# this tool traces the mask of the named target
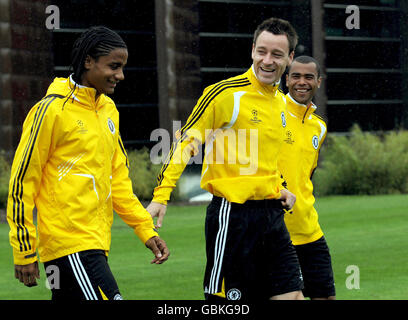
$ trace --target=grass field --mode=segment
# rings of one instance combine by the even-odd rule
[[[408,228],[408,195],[391,195],[387,196],[338,196],[318,199],[317,208],[320,215],[320,222],[331,250],[336,284],[337,296],[338,300],[408,300],[407,234]],[[180,206],[170,205],[160,234],[166,241],[171,251],[171,258],[164,265],[151,265],[152,254],[146,249],[127,226],[119,219],[115,219],[112,231],[112,245],[109,263],[125,299],[148,300],[203,300],[202,279],[205,265],[204,226],[205,206]],[[0,300],[25,299],[50,299],[50,291],[46,289],[44,270],[41,264],[41,278],[37,287],[27,288],[14,279],[11,248],[8,243],[8,225],[0,224]],[[357,266],[359,271],[359,289],[347,289],[346,278],[357,273],[346,273],[346,268],[351,265]]]

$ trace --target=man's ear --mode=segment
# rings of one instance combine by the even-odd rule
[[[320,88],[322,79],[322,77],[319,77],[318,81],[317,79],[318,88]]]
[[[293,50],[289,55],[289,61],[288,66],[293,62],[295,51]]]
[[[90,55],[87,55],[84,62],[84,68],[87,70],[91,69],[95,61]]]
[[[251,58],[254,59],[255,49],[255,43],[253,43],[252,46],[251,54]]]

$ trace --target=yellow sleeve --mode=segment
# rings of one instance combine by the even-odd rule
[[[31,109],[24,122],[22,131],[22,135],[13,160],[9,185],[9,191],[7,209],[7,218],[10,228],[9,237],[10,243],[13,249],[14,263],[18,265],[25,265],[37,261],[36,249],[37,247],[37,238],[36,227],[33,220],[33,210],[35,206],[35,199],[41,187],[42,171],[47,161],[52,141],[52,136],[54,121],[54,117],[49,107],[51,103],[55,100],[55,97],[49,97],[42,100]]]
[[[191,157],[197,154],[199,145],[204,143],[213,130],[222,126],[224,116],[221,113],[217,119],[215,117],[215,109],[216,99],[211,99],[211,92],[212,85],[204,90],[203,94],[198,101],[186,123],[176,134],[177,141],[173,143],[168,155],[157,178],[158,185],[154,190],[153,197],[153,201],[167,205],[167,203],[170,199],[170,195]],[[231,112],[227,105],[223,105],[223,112],[227,114]]]
[[[319,147],[316,153],[316,154],[312,168],[311,167],[310,179],[312,179],[312,177],[316,168],[317,168],[318,159],[319,157],[321,148],[327,135],[327,127],[325,123],[323,122],[319,122],[324,125],[324,128],[325,130],[323,135],[319,142]]]
[[[120,135],[119,134],[118,139],[117,149],[112,161],[112,192],[113,208],[125,223],[131,227],[139,238],[144,243],[153,236],[159,236],[155,229],[153,221],[150,214],[142,205],[137,197],[133,192],[132,183],[129,177],[129,163],[126,151],[123,145]]]
[[[177,182],[185,168],[191,157],[196,154],[197,146],[200,142],[191,136],[184,140],[180,139],[173,143],[166,160],[157,178],[158,186],[154,190],[153,201],[159,203],[167,205],[167,203],[170,199],[171,193],[175,187]]]

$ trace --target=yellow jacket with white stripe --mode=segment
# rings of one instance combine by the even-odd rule
[[[21,265],[32,263],[37,260],[36,252],[37,248],[41,262],[46,262],[76,252],[91,249],[101,249],[109,253],[111,238],[111,227],[113,220],[113,209],[130,226],[144,243],[150,238],[157,235],[151,216],[144,208],[133,193],[131,181],[128,176],[128,158],[119,134],[119,115],[113,100],[102,94],[95,101],[96,89],[76,85],[75,90],[72,78],[55,78],[48,90],[46,96],[31,109],[24,122],[22,135],[12,165],[7,212],[7,217],[10,228],[9,239],[13,249],[14,263]],[[33,210],[35,206],[37,210],[37,229],[33,220]]]
[[[277,167],[277,159],[283,140],[285,117],[284,113],[285,109],[284,95],[278,88],[278,84],[267,86],[258,81],[252,67],[246,73],[220,82],[207,87],[194,108],[186,123],[178,132],[177,141],[173,144],[168,157],[158,177],[158,185],[154,191],[153,201],[166,204],[170,198],[170,194],[191,156],[197,154],[201,145],[205,143],[204,157],[201,176],[201,188],[208,191],[216,196],[226,198],[229,202],[242,203],[248,200],[280,199],[283,181]]]
[[[315,199],[313,195],[313,185],[311,179],[313,173],[317,165],[318,157],[321,146],[326,136],[327,130],[325,122],[318,116],[314,113],[316,106],[312,103],[308,106],[297,103],[288,93],[286,97],[287,105],[287,125],[285,129],[285,134],[284,143],[279,157],[278,166],[287,183],[287,189],[296,195],[296,201],[293,209],[285,214],[285,222],[294,245],[299,245],[309,243],[317,240],[324,235],[318,222],[318,214],[314,207]]]

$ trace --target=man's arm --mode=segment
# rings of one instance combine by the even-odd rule
[[[158,181],[158,185],[154,190],[154,196],[152,201],[147,208],[147,210],[153,218],[157,218],[155,227],[158,228],[162,227],[163,220],[167,209],[167,203],[170,198],[171,193],[190,159],[197,151],[197,145],[200,143],[194,135],[184,140],[180,139],[173,144],[166,161],[161,170],[157,179]]]
[[[234,96],[222,97],[218,96],[223,91],[221,86],[209,86],[204,91],[202,96],[198,99],[197,103],[185,124],[176,134],[177,141],[173,143],[166,160],[163,165],[157,179],[158,184],[154,191],[154,195],[151,203],[147,208],[153,218],[157,217],[156,227],[161,227],[162,225],[167,206],[171,193],[184,170],[191,157],[198,153],[199,146],[205,142],[208,136],[215,130],[223,125],[225,120],[232,117]],[[223,117],[216,116],[216,103],[222,111]],[[227,99],[232,100],[225,103]]]
[[[310,180],[312,180],[313,176],[314,173],[317,167],[319,155],[320,155],[321,148],[324,142],[327,135],[327,127],[325,122],[318,120],[322,130],[321,137],[319,143],[318,149],[315,156],[314,162],[311,169],[310,176]]]
[[[129,172],[127,154],[125,150],[119,134],[118,139],[117,149],[112,161],[112,194],[113,208],[125,223],[131,227],[140,239],[155,255],[154,263],[162,263],[168,259],[169,252],[165,242],[160,238],[154,226],[152,218],[149,213],[142,205],[139,200],[133,192],[132,183],[129,177]]]
[[[15,268],[15,276],[23,283],[27,286],[37,285],[35,279],[39,277],[36,252],[37,240],[36,229],[33,218],[34,201],[41,187],[42,172],[48,159],[51,146],[54,118],[50,105],[56,99],[53,97],[43,99],[31,109],[24,122],[21,139],[16,151],[12,165],[10,178],[7,211],[7,218],[10,228],[9,237],[10,243],[13,248],[13,253]]]

